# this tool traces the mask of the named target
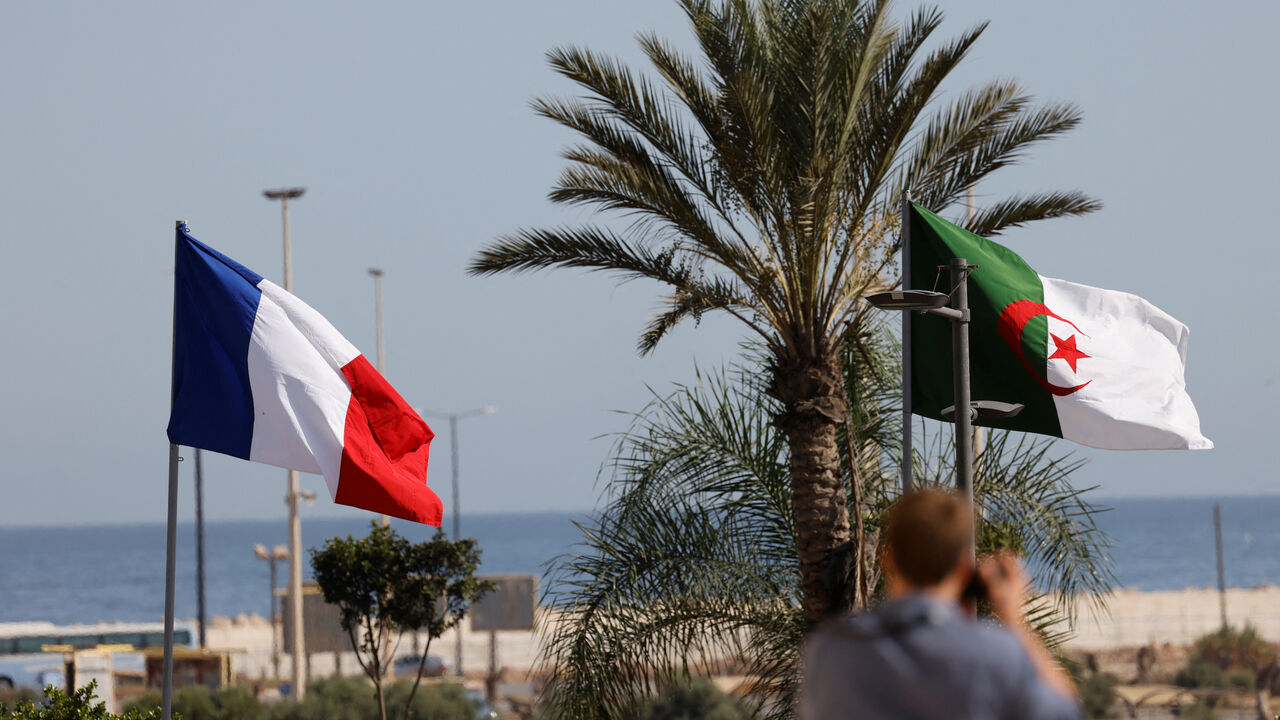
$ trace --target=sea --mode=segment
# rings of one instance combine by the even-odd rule
[[[159,622],[163,616],[165,526],[160,524],[47,527],[0,527],[0,622],[49,621],[58,624],[109,622]],[[1217,584],[1213,516],[1215,501],[1221,505],[1226,585],[1235,588],[1280,583],[1280,497],[1090,499],[1108,509],[1097,516],[1098,526],[1110,536],[1119,587],[1154,590],[1213,587]],[[254,545],[287,545],[287,526],[284,517],[269,521],[211,521],[205,523],[206,598],[208,617],[269,613],[270,579],[268,563],[255,556]],[[588,519],[585,513],[515,513],[464,516],[462,535],[475,537],[483,551],[482,574],[542,574],[561,557],[579,550],[582,535],[575,523]],[[186,522],[179,527],[176,615],[180,618],[197,617],[195,524]],[[370,524],[366,519],[303,518],[303,547],[319,547],[328,537],[366,534]],[[415,541],[430,539],[435,529],[394,521],[397,531]],[[287,561],[278,565],[278,584],[287,583]]]

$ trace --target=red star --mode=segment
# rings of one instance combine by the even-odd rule
[[[1056,336],[1051,333],[1051,337],[1056,345],[1056,350],[1048,359],[1064,359],[1070,366],[1074,374],[1077,370],[1077,363],[1079,359],[1092,357],[1077,349],[1076,340],[1076,336],[1073,334],[1065,340]]]

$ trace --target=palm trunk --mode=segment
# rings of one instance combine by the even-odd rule
[[[785,404],[776,422],[787,436],[790,452],[791,483],[801,585],[803,615],[807,626],[815,626],[840,606],[840,600],[834,597],[824,581],[824,575],[832,550],[850,539],[847,497],[841,473],[836,428],[847,416],[841,371],[835,358],[821,358],[810,362],[780,365],[774,369],[773,393]]]

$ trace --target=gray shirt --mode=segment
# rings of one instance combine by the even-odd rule
[[[1001,626],[968,618],[957,605],[940,603],[919,594],[891,600],[871,612],[833,622],[810,634],[803,647],[803,678],[799,698],[799,720],[821,720],[845,718],[911,720],[1070,720],[1081,717],[1080,707],[1041,681],[1029,656],[1013,634]]]

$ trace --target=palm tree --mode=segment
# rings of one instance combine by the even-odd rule
[[[569,163],[551,193],[552,201],[618,212],[634,221],[619,231],[603,225],[520,230],[493,243],[474,257],[469,272],[483,274],[561,266],[613,271],[626,278],[649,278],[668,286],[661,311],[640,335],[639,351],[646,354],[680,321],[714,310],[730,313],[752,331],[764,349],[769,394],[780,402],[774,421],[787,438],[790,492],[806,623],[819,621],[833,604],[822,578],[830,553],[850,539],[847,499],[840,475],[839,429],[849,414],[839,366],[842,336],[863,295],[883,288],[897,248],[895,207],[907,196],[937,211],[949,207],[967,188],[1020,157],[1029,146],[1077,126],[1081,114],[1071,105],[1034,106],[1026,92],[1009,79],[987,83],[936,107],[939,87],[979,38],[983,24],[926,53],[924,46],[943,20],[939,10],[922,8],[900,23],[889,18],[889,0],[679,0],[698,42],[696,60],[654,34],[641,34],[638,42],[659,76],[650,80],[606,56],[570,46],[549,52],[551,67],[583,88],[581,98],[535,100],[535,111],[575,131],[584,141],[564,152]],[[1029,221],[1093,211],[1099,204],[1075,191],[1011,196],[978,213],[969,228],[986,235]]]
[[[782,403],[768,394],[757,367],[748,363],[698,376],[696,383],[653,398],[616,442],[604,508],[583,526],[582,547],[554,563],[547,579],[550,618],[541,664],[548,670],[547,703],[550,717],[632,718],[655,687],[679,684],[692,675],[747,675],[754,716],[789,717],[797,676],[797,657],[804,630],[786,437],[771,421]],[[1035,600],[1028,617],[1051,633],[1074,616],[1080,600],[1097,603],[1113,582],[1107,537],[1093,523],[1097,509],[1068,480],[1078,463],[1054,453],[1052,440],[996,431],[976,471],[975,498],[982,511],[981,551],[1012,545],[1024,553],[1038,588],[1054,594]],[[841,479],[859,501],[848,504],[856,526],[854,545],[867,562],[850,559],[850,584],[835,582],[860,605],[877,592],[879,570],[874,551],[881,518],[896,485],[899,395],[895,338],[860,315],[842,343],[841,361],[849,403],[862,410],[842,426]],[[916,464],[923,484],[950,483],[952,447],[942,433],[922,443]]]

